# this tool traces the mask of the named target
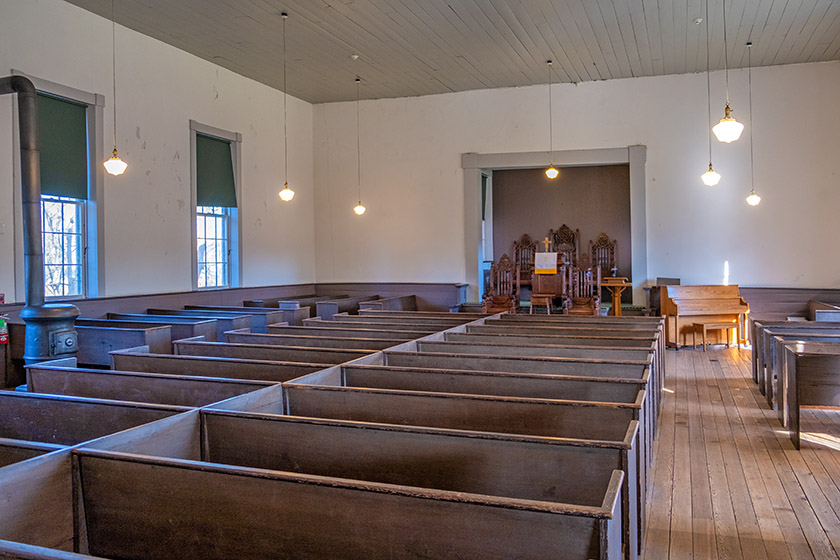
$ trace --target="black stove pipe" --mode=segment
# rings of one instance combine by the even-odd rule
[[[26,289],[26,305],[20,312],[21,318],[26,322],[25,361],[31,363],[47,360],[58,355],[75,353],[77,341],[74,322],[80,311],[72,304],[45,304],[44,273],[44,260],[41,236],[41,191],[37,92],[31,80],[22,76],[0,77],[0,94],[17,93],[18,107],[23,230],[25,285]]]

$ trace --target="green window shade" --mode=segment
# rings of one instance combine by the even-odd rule
[[[41,189],[43,194],[81,199],[87,199],[88,183],[88,159],[87,144],[86,105],[38,93],[38,113],[40,140],[40,157]]]
[[[197,206],[218,207],[226,207],[233,208],[237,206],[236,200],[231,143],[227,141],[196,133],[196,174]]]

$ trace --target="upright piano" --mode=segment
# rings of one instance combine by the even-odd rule
[[[749,306],[740,295],[738,285],[661,285],[661,302],[662,314],[666,316],[666,327],[667,345],[679,348],[685,343],[685,336],[693,331],[693,322],[703,320],[723,322],[733,321],[738,323],[739,344],[745,342],[746,316],[749,312]]]

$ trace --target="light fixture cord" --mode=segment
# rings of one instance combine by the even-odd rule
[[[551,83],[551,70],[552,60],[547,60],[548,68],[548,85],[549,107],[549,113],[550,147],[549,154],[550,166],[553,166],[553,129],[552,106]]]
[[[729,107],[729,92],[728,69],[728,51],[726,17],[726,0],[722,0],[723,6],[723,27],[724,45],[725,79],[726,101],[726,106]]]
[[[116,125],[117,113],[116,86],[116,66],[115,59],[116,61],[115,48],[115,0],[112,0],[112,79],[113,85],[113,109],[114,113],[113,124],[113,130],[114,150],[116,150],[117,123]]]
[[[709,49],[710,41],[708,0],[705,3],[706,21],[706,48],[707,70],[707,128],[706,126],[707,132],[709,148],[709,162],[711,168],[712,162],[712,144],[710,122],[711,124],[711,105],[710,82],[710,54]]]
[[[359,199],[359,204],[361,204],[361,191],[360,168],[360,97],[360,78],[356,77],[357,103],[356,102],[357,116],[357,179]]]
[[[283,89],[284,95],[283,99],[284,119],[284,169],[285,183],[284,188],[288,188],[288,152],[287,129],[287,96],[286,73],[286,23],[287,17],[284,13],[283,18]]]
[[[754,194],[754,170],[753,147],[753,134],[752,130],[753,126],[752,109],[751,84],[751,52],[752,42],[747,43],[748,61],[748,89],[749,111],[750,142],[750,161],[751,183],[751,194]]]

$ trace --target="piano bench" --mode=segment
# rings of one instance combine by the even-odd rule
[[[724,330],[726,338],[726,347],[728,348],[730,344],[730,330],[736,330],[740,327],[737,322],[700,321],[699,321],[697,321],[692,323],[693,327],[692,334],[693,348],[696,349],[697,345],[696,336],[699,330],[702,335],[702,340],[703,350],[705,353],[707,344],[706,339],[707,332],[713,330]],[[740,351],[740,343],[737,344]]]

